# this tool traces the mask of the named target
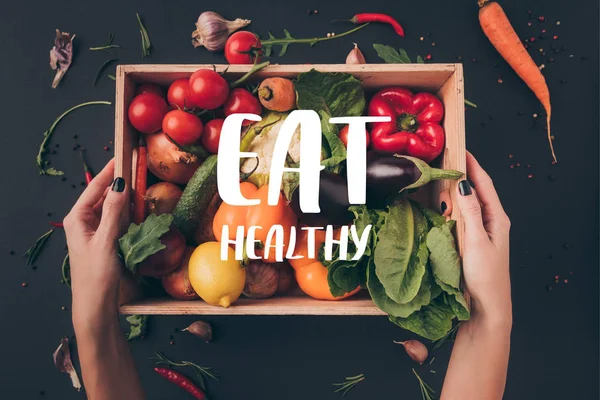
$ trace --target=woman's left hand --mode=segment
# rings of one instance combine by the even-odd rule
[[[122,272],[122,263],[118,255],[117,241],[120,234],[120,217],[128,197],[124,179],[119,177],[113,180],[114,170],[114,163],[112,159],[105,167],[89,184],[64,220],[64,227],[67,239],[70,263],[73,300],[73,320],[76,330],[81,324],[85,326],[96,321],[98,317],[110,317],[116,315],[118,303],[119,283]]]

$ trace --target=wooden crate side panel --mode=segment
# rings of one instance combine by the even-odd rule
[[[121,306],[120,311],[124,314],[147,314],[176,315],[189,314],[198,315],[202,314],[209,315],[363,315],[382,316],[386,314],[377,308],[369,298],[355,299],[351,298],[341,301],[326,301],[316,300],[306,296],[297,297],[276,297],[260,300],[241,298],[232,306],[227,308],[211,306],[201,300],[187,301],[179,301],[165,298],[141,300],[133,304]]]
[[[323,72],[343,72],[352,74],[362,81],[364,86],[367,90],[379,87],[398,85],[432,91],[437,91],[449,78],[455,70],[455,64],[380,64],[352,65],[341,64],[337,65],[271,65],[254,75],[253,79],[258,80],[273,76],[285,77],[293,79],[299,73],[306,72],[314,68]],[[152,82],[167,85],[177,79],[186,78],[199,68],[213,68],[213,65],[123,65],[127,72],[136,82]],[[215,65],[217,71],[222,72],[227,68],[226,76],[231,79],[236,79],[252,68],[246,65]]]
[[[137,139],[137,135],[134,130],[128,122],[127,113],[128,106],[133,98],[135,90],[135,83],[127,74],[127,68],[118,65],[116,73],[116,89],[115,112],[115,177],[123,177],[127,183],[127,187],[131,188],[130,195],[133,189],[132,184],[134,181],[132,174],[132,166],[135,162],[137,157],[133,149]],[[126,227],[129,222],[129,207],[125,207],[122,218],[122,224]]]

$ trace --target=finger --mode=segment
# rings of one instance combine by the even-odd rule
[[[103,195],[102,196],[96,203],[93,207],[93,210],[95,214],[100,215],[100,213],[102,209],[105,198],[111,188],[110,186],[107,186],[104,191]]]
[[[463,180],[457,185],[458,195],[454,197],[456,198],[456,205],[461,213],[465,222],[465,233],[466,241],[477,241],[486,239],[490,239],[483,225],[482,210],[476,195],[467,180]]]
[[[440,213],[444,216],[451,216],[453,211],[453,204],[451,196],[449,191],[447,190],[443,190],[439,195],[439,202],[440,204],[439,209]]]
[[[111,159],[101,172],[92,180],[74,205],[73,209],[91,208],[100,200],[106,187],[109,186],[113,179],[114,171],[114,159]]]
[[[469,178],[477,190],[477,194],[484,208],[483,212],[484,214],[488,213],[491,215],[501,215],[505,213],[493,184],[493,181],[471,153],[467,151],[467,160],[466,158],[467,172]]]
[[[108,192],[104,201],[100,223],[100,224],[96,233],[110,240],[116,240],[120,232],[120,223],[121,215],[127,201],[127,196],[126,185],[124,179],[120,177],[115,179],[110,191]]]

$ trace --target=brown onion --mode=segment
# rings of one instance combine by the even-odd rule
[[[153,277],[162,277],[175,269],[179,264],[183,256],[186,246],[185,239],[178,229],[172,226],[169,231],[162,236],[160,242],[167,247],[145,259],[139,266],[137,271],[139,275]]]
[[[246,281],[243,292],[246,297],[256,299],[261,299],[268,298],[274,295],[277,290],[278,284],[278,270],[270,263],[266,263],[261,260],[253,260],[245,267],[246,273]]]
[[[182,194],[182,190],[175,184],[168,182],[158,182],[147,189],[145,198],[148,205],[148,211],[157,215],[168,213],[172,213]]]
[[[159,132],[151,135],[146,136],[146,140],[148,155],[148,169],[156,176],[160,179],[169,182],[181,184],[186,184],[192,176],[201,163],[196,155],[180,151],[178,147],[169,141],[163,133]]]
[[[274,264],[278,271],[278,281],[276,293],[281,294],[288,292],[292,287],[295,282],[294,272],[291,266],[286,262],[282,262]]]
[[[190,282],[188,272],[188,266],[191,255],[195,249],[194,247],[186,247],[181,262],[177,268],[161,278],[162,285],[166,292],[172,297],[178,300],[191,300],[199,298],[199,297],[194,290]]]

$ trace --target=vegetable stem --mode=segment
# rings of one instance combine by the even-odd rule
[[[474,108],[477,108],[477,105],[476,104],[472,102],[467,99],[464,99],[464,102],[465,104]]]
[[[249,71],[237,80],[230,84],[230,88],[235,88],[243,83],[251,76],[255,73],[268,66],[271,62],[267,61],[259,64],[254,64],[250,71]]]
[[[114,48],[121,48],[119,47],[121,46],[112,44],[114,40],[114,33],[110,33],[108,39],[103,45],[95,47],[90,47],[89,50],[94,51],[109,50],[107,49]]]
[[[345,32],[332,36],[326,37],[304,38],[299,39],[295,38],[275,38],[267,40],[261,41],[261,43],[264,47],[266,45],[270,46],[280,44],[303,43],[307,43],[311,44],[311,46],[319,42],[324,41],[330,40],[341,37],[346,36],[359,30],[367,26],[370,23],[366,23]]]
[[[38,257],[41,253],[43,249],[45,244],[54,231],[54,227],[47,232],[38,238],[34,244],[26,252],[23,257],[27,257],[26,265],[30,266],[34,264]]]
[[[108,65],[114,61],[116,61],[119,59],[115,57],[113,58],[111,58],[105,61],[98,70],[95,77],[93,82],[93,86],[96,86],[97,83],[100,78],[102,73]]]
[[[47,131],[45,131],[43,135],[44,137],[43,141],[39,149],[38,154],[36,158],[36,164],[38,167],[40,175],[47,175],[58,176],[63,175],[63,172],[52,168],[46,168],[48,163],[42,158],[45,153],[47,144],[55,129],[59,122],[67,115],[76,109],[91,105],[111,105],[112,103],[108,101],[92,101],[79,104],[69,109],[63,113],[58,117]]]
[[[142,58],[145,58],[150,56],[152,48],[152,45],[150,40],[149,35],[145,27],[142,22],[140,17],[138,13],[136,13],[136,17],[139,25],[141,37],[142,45]]]

